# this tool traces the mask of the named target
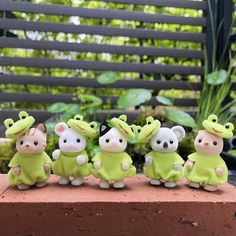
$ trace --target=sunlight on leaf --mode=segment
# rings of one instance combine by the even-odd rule
[[[216,71],[211,73],[207,75],[207,80],[208,84],[214,85],[218,85],[224,83],[227,77],[227,72],[224,70],[218,70],[220,71]]]
[[[119,97],[118,102],[119,107],[123,108],[127,108],[129,107],[141,105],[141,104],[150,100],[152,95],[150,91],[145,89],[132,89],[128,90]]]
[[[194,128],[196,127],[196,123],[194,119],[187,113],[183,111],[179,110],[166,109],[166,114],[168,119],[180,125],[182,125],[188,127]]]
[[[118,77],[117,79],[117,74],[114,72],[106,72],[102,74],[98,77],[97,81],[101,84],[111,84],[117,81]]]
[[[157,95],[159,96],[156,96],[157,101],[164,105],[173,105],[173,100],[172,99],[167,97],[161,96]]]

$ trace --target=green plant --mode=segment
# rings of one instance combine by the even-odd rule
[[[197,127],[201,128],[202,121],[210,114],[214,114],[218,116],[226,122],[232,118],[235,114],[232,109],[235,104],[236,100],[234,98],[232,101],[226,102],[229,98],[232,81],[231,76],[235,74],[235,58],[229,60],[229,65],[227,66],[224,61],[227,48],[229,44],[229,39],[231,31],[230,29],[221,55],[218,59],[217,56],[220,32],[223,24],[223,20],[217,28],[216,21],[216,12],[212,10],[211,2],[208,0],[209,10],[211,23],[212,33],[212,41],[213,49],[212,56],[205,54],[205,70],[203,83],[203,87],[198,100],[197,126]],[[209,60],[212,67],[211,73],[209,66]]]
[[[145,89],[131,89],[127,90],[119,97],[118,102],[118,106],[121,108],[126,108],[124,109],[131,107],[137,106],[142,104],[146,102],[151,100],[152,94],[149,90]]]

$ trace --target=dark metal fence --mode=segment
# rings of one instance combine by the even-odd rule
[[[121,89],[134,88],[147,88],[155,91],[172,89],[191,90],[200,90],[202,86],[201,79],[204,73],[204,42],[207,46],[207,53],[211,56],[212,48],[211,27],[209,15],[209,9],[206,1],[173,0],[122,0],[104,1],[136,6],[136,5],[190,9],[201,11],[201,17],[194,17],[157,14],[148,14],[144,12],[108,9],[94,9],[78,7],[70,7],[62,5],[48,5],[34,4],[27,2],[21,2],[1,0],[0,5],[0,10],[3,14],[0,20],[0,28],[4,32],[0,40],[0,48],[10,48],[32,50],[57,51],[73,53],[93,53],[98,54],[105,53],[111,55],[123,55],[125,60],[118,62],[103,61],[80,59],[81,60],[62,59],[43,57],[37,58],[25,57],[11,57],[3,55],[0,58],[0,65],[3,69],[0,75],[0,84],[35,85],[48,87],[57,86],[93,88],[107,88],[107,86],[98,83],[95,79],[88,76],[54,76],[50,74],[46,75],[33,75],[27,74],[27,68],[44,69],[58,68],[85,72],[92,71],[99,73],[106,71],[126,72],[138,74],[139,78],[134,80],[126,77],[113,84],[109,85],[109,88]],[[35,40],[19,37],[17,32],[33,32],[96,35],[115,38],[122,37],[139,40],[140,45],[116,45],[112,40],[110,44],[96,43],[82,43],[41,40]],[[122,22],[128,22],[132,21],[139,22],[142,27],[138,28],[124,27],[112,27],[102,24],[93,25],[52,22],[26,21],[22,19],[8,17],[8,12],[23,12],[27,14],[42,14],[72,17],[76,16],[88,19],[104,19],[108,20],[118,19]],[[24,92],[20,91],[14,92],[0,92],[0,102],[29,103],[53,103],[58,102],[75,103],[75,94],[53,94],[50,90],[46,93]],[[217,25],[224,19],[220,40],[219,54],[221,53],[232,18],[233,4],[231,0],[217,2],[221,5]],[[145,40],[166,40],[176,42],[195,43],[199,46],[191,49],[178,46],[171,48],[167,47],[145,46]],[[179,27],[179,31],[160,30],[156,29],[154,24],[176,24],[180,26],[191,26],[196,27],[195,31],[191,32]],[[196,99],[188,98],[174,99],[174,105],[183,107],[196,106]],[[10,72],[9,68],[14,66],[26,68],[24,75]],[[158,79],[152,80],[142,80],[147,75],[151,75],[155,78],[160,78],[160,74],[169,79],[165,80]],[[36,114],[40,119],[44,119],[50,115],[44,111],[37,111]],[[173,59],[165,63],[158,63],[154,58],[167,57]],[[125,61],[126,54],[136,56],[134,61]],[[155,98],[145,104],[154,106],[159,105]],[[2,119],[9,115],[9,111],[1,111]],[[188,82],[189,76],[195,76],[197,82]],[[170,80],[176,74],[183,80]],[[113,96],[110,101],[116,105],[117,97]],[[178,63],[178,59],[185,59],[183,64]],[[152,24],[153,27],[143,27],[144,24]],[[107,97],[101,95],[102,100],[106,101]],[[150,60],[143,60],[146,55]],[[215,1],[211,1],[214,9]],[[231,38],[232,42],[235,38],[235,34]],[[231,88],[236,89],[235,85]]]

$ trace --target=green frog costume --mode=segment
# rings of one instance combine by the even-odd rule
[[[70,176],[74,178],[82,177],[90,175],[91,169],[91,165],[92,164],[88,163],[88,156],[86,151],[85,151],[74,153],[65,152],[61,151],[61,153],[58,159],[55,161],[54,162],[52,167],[53,173],[59,176],[65,176],[69,177]],[[78,165],[76,158],[79,155],[83,155],[85,158],[85,163],[81,165]]]
[[[129,169],[127,170],[123,170],[121,166],[122,166],[122,162],[126,162],[130,164],[132,164],[132,160],[130,156],[125,152],[114,153],[102,151],[96,155],[93,159],[93,162],[98,161],[100,161],[102,164],[101,168],[97,170],[93,168],[92,173],[95,177],[109,181],[117,181],[125,178],[126,177],[131,177],[135,175],[136,171],[135,167],[131,165]]]
[[[170,153],[164,153],[153,151],[152,151],[145,155],[145,157],[149,156],[152,157],[152,164],[144,167],[144,174],[148,177],[152,179],[160,179],[168,181],[175,182],[181,179],[183,174],[183,173],[182,169],[177,171],[173,169],[175,164],[179,165],[183,165],[185,163],[184,162],[180,155],[179,156],[176,152]]]
[[[227,182],[228,178],[228,170],[224,161],[220,156],[221,155],[208,155],[196,152],[188,156],[188,159],[194,163],[193,167],[190,171],[187,167],[184,167],[184,174],[188,180],[192,181],[193,182],[201,183],[204,185],[214,185],[223,184]],[[219,176],[217,175],[215,170],[219,167],[220,167],[224,169],[224,171],[223,175]]]
[[[13,185],[19,185],[23,184],[28,185],[33,185],[37,183],[46,182],[50,176],[50,172],[45,172],[44,167],[45,164],[51,164],[52,162],[48,155],[44,152],[39,154],[31,154],[19,153],[19,152],[14,155],[8,166],[12,168],[20,165],[21,170],[20,175],[16,176],[12,173],[12,169],[8,172],[8,176],[9,182]]]

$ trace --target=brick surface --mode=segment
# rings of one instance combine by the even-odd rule
[[[188,188],[183,181],[176,189],[167,189],[163,187],[154,187],[149,185],[147,180],[144,176],[140,175],[126,181],[127,187],[122,190],[101,190],[97,185],[98,181],[92,177],[88,177],[85,185],[80,187],[66,186],[63,187],[56,184],[57,177],[52,176],[47,187],[40,189],[33,188],[26,191],[20,191],[13,187],[8,187],[5,175],[1,175],[0,180],[1,185],[0,194],[0,229],[1,235],[74,235],[119,235],[188,235],[236,235],[236,188],[228,184],[221,186],[217,192],[211,193],[201,190],[196,190]]]

